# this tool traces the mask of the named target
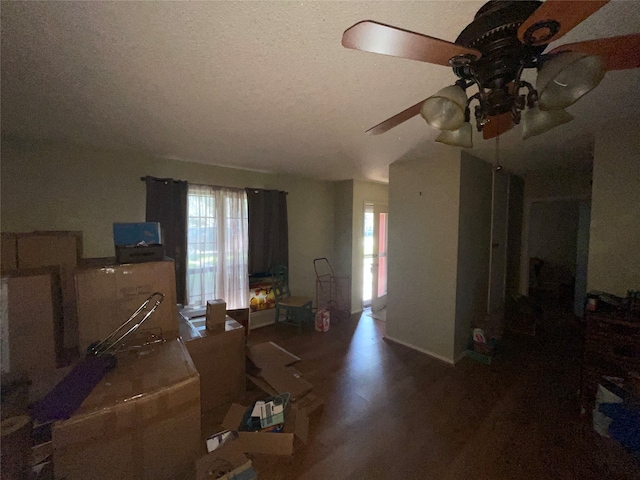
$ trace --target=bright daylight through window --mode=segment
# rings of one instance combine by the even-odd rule
[[[242,189],[236,189],[195,185],[189,185],[188,200],[188,223],[187,284],[188,305],[194,306],[205,305],[207,300],[222,299],[226,301],[228,310],[249,307],[248,278],[248,212],[246,192]]]

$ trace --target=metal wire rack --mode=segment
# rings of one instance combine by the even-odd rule
[[[351,287],[350,277],[346,276],[336,276],[327,258],[323,257],[314,259],[314,267],[316,275],[316,304],[318,309],[327,309],[330,313],[330,320],[332,324],[338,324],[341,320],[345,320],[350,317]]]

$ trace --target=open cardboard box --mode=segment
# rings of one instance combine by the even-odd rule
[[[309,423],[307,415],[303,412],[299,411],[294,407],[288,406],[285,412],[285,421],[283,431],[278,433],[262,432],[255,432],[237,431],[240,425],[247,407],[234,403],[227,413],[222,424],[225,429],[233,430],[238,432],[238,439],[232,443],[238,443],[242,451],[246,453],[254,453],[280,455],[292,455],[294,451],[294,441],[296,438],[303,443],[307,443]]]
[[[196,480],[207,480],[214,478],[217,480],[232,480],[240,477],[244,479],[253,479],[257,478],[256,474],[252,467],[252,462],[244,454],[239,442],[232,441],[226,444],[202,457],[196,461]]]

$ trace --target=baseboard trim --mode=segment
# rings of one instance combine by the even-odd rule
[[[389,336],[385,334],[384,339],[385,339],[393,342],[407,347],[429,356],[453,366],[457,360],[453,360],[444,356],[434,353],[425,349],[423,349],[411,344]]]
[[[467,354],[466,350],[465,350],[457,356],[454,360],[454,364],[456,364],[461,360],[467,356]]]

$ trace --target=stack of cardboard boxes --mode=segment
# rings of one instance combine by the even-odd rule
[[[177,311],[174,266],[170,259],[143,263],[116,264],[114,259],[83,259],[81,232],[34,232],[26,234],[2,234],[2,372],[27,374],[37,390],[37,378],[62,378],[75,362],[81,361],[90,344],[104,338],[116,329],[154,292],[164,293],[164,301],[141,328],[163,336],[167,342],[135,353],[125,352],[117,354],[118,366],[106,374],[71,417],[52,425],[51,449],[55,477],[69,479],[158,479],[195,478],[197,463],[201,475],[215,458],[246,459],[242,453],[264,453],[292,455],[295,438],[306,441],[309,416],[321,410],[322,402],[310,392],[312,386],[290,365],[300,359],[272,344],[256,345],[248,355],[261,372],[249,377],[268,394],[291,393],[293,403],[286,411],[284,431],[277,435],[258,432],[240,432],[238,440],[206,456],[204,438],[217,430],[202,421],[210,414],[222,421],[223,428],[237,431],[246,408],[236,403],[245,393],[245,327],[227,315],[217,328],[206,330],[204,320],[187,321]],[[248,310],[229,312],[241,322],[247,324]]]

